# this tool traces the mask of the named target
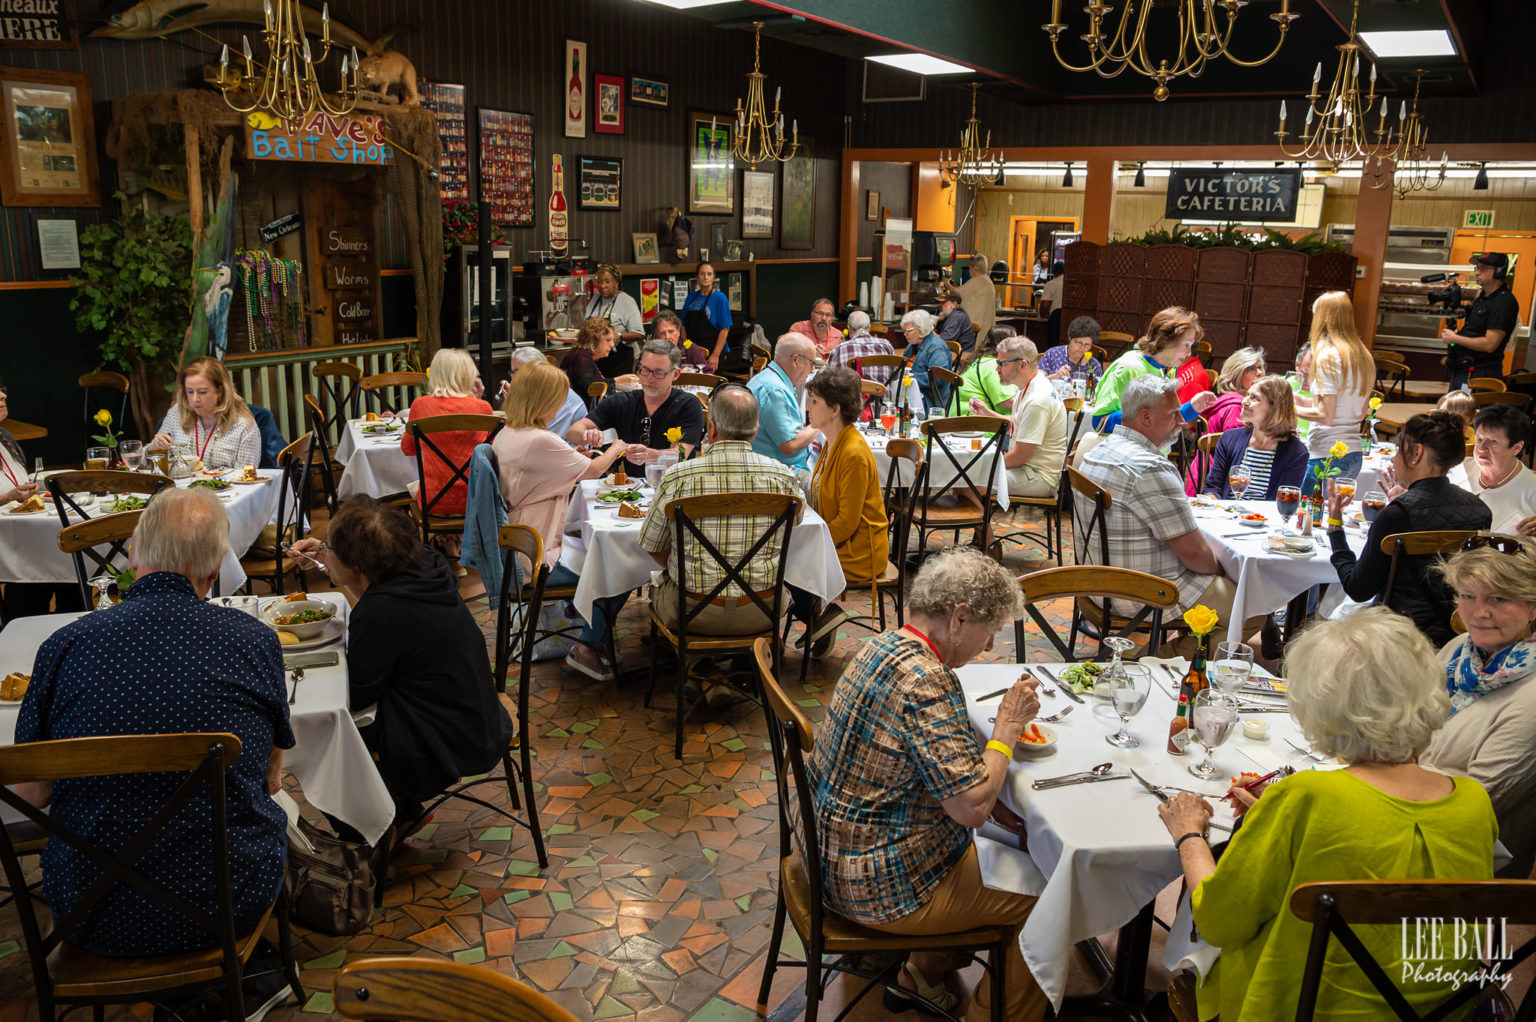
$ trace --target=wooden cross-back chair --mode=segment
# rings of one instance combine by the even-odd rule
[[[94,421],[95,412],[91,408],[93,391],[101,389],[114,391],[118,396],[114,421],[122,427],[126,422],[127,406],[131,387],[130,380],[123,373],[107,370],[101,370],[79,376],[77,382],[83,393],[83,415],[88,436],[92,428],[98,428]]]
[[[931,382],[945,384],[947,397],[944,406],[944,415],[949,416],[954,416],[966,411],[956,407],[962,377],[960,373],[941,367],[931,367],[929,373]]]
[[[905,935],[873,930],[843,918],[826,906],[814,787],[807,764],[815,743],[813,727],[801,708],[789,699],[779,683],[774,647],[765,639],[757,639],[752,650],[772,737],[780,824],[779,889],[758,1003],[766,1006],[778,968],[805,968],[806,1022],[817,1022],[828,974],[844,973],[865,981],[849,1001],[840,1018],[874,987],[894,982],[882,963],[872,968],[866,964],[870,955],[920,951],[962,953],[983,966],[991,978],[990,1019],[999,1022],[1004,1019],[1007,943],[1015,938],[1008,927],[988,927],[948,933]],[[786,919],[792,925],[805,951],[803,961],[780,956]],[[902,990],[926,1011],[952,1018],[924,997]]]
[[[322,412],[322,434],[333,444],[339,444],[342,430],[346,428],[348,420],[361,416],[362,391],[360,386],[363,376],[360,368],[352,363],[341,361],[331,361],[317,364],[310,369],[311,374],[316,380],[320,393],[326,400],[330,410]]]
[[[1040,511],[1044,518],[1039,532],[1031,528],[1020,529],[1000,536],[1003,541],[1017,543],[1034,542],[1043,547],[1047,558],[1054,558],[1059,566],[1064,564],[1063,522],[1070,514],[1073,492],[1064,461],[1055,493],[1039,497],[1009,495],[1011,504]],[[1084,398],[1072,396],[1062,400],[1071,421],[1066,448],[1069,453],[1075,448],[1083,423],[1089,418],[1084,412]]]
[[[684,371],[680,372],[675,385],[679,387],[692,386],[707,387],[711,391],[728,381],[722,376],[708,373]]]
[[[380,373],[364,377],[359,381],[359,387],[364,398],[369,404],[382,407],[385,401],[397,408],[409,406],[411,402],[410,391],[423,389],[427,386],[429,378],[426,373],[405,371]]]
[[[1202,490],[1213,463],[1215,449],[1226,430],[1216,432],[1205,432],[1196,439],[1196,451],[1194,459],[1195,472],[1194,479],[1197,492]]]
[[[602,380],[597,380],[588,385],[587,392],[587,405],[589,411],[595,410],[597,406],[605,397],[609,389],[609,382]]]
[[[1073,490],[1074,552],[1077,565],[1110,566],[1107,519],[1114,504],[1113,496],[1074,467],[1067,470]],[[1093,596],[1075,598],[1071,633],[1074,649],[1078,632],[1101,640],[1107,629],[1111,634],[1124,631],[1128,620],[1107,612],[1108,603],[1097,603]],[[1163,623],[1158,631],[1153,631],[1149,648],[1157,650],[1173,625]]]
[[[318,471],[327,508],[333,516],[338,510],[339,500],[337,487],[339,475],[337,463],[333,459],[330,446],[326,438],[325,417],[315,396],[306,393],[303,397],[306,410],[306,416],[314,441],[311,448],[311,473]],[[347,423],[343,420],[343,428]]]
[[[1298,1022],[1311,1022],[1324,989],[1331,986],[1326,975],[1346,966],[1337,960],[1329,962],[1331,944],[1336,941],[1380,995],[1389,1014],[1377,1016],[1415,1022],[1464,1016],[1473,1006],[1489,1000],[1501,1003],[1503,1018],[1526,1022],[1536,1017],[1536,994],[1528,990],[1517,1009],[1504,993],[1503,980],[1536,951],[1536,937],[1513,949],[1506,944],[1512,928],[1536,923],[1536,880],[1492,880],[1472,881],[1425,879],[1421,880],[1355,880],[1302,883],[1291,892],[1288,908],[1297,918],[1312,925],[1295,1015]],[[1393,978],[1367,947],[1356,927],[1405,929],[1436,919],[1449,958],[1450,926],[1461,922],[1471,959],[1482,964],[1465,963],[1469,975],[1436,1003],[1419,1010],[1409,1003]],[[1458,971],[1464,964],[1454,959],[1447,963],[1438,957],[1426,964]],[[1409,945],[1410,937],[1407,933],[1391,936],[1391,948]],[[1369,1012],[1371,1005],[1360,1004],[1358,1009]],[[1488,960],[1479,952],[1492,952]]]
[[[54,497],[54,504],[62,527],[68,527],[73,519],[86,520],[94,516],[89,512],[93,509],[99,514],[110,513],[107,509],[113,494],[141,495],[148,498],[174,485],[174,479],[158,473],[142,473],[119,470],[88,470],[80,471],[57,472],[47,477],[43,488]],[[103,494],[102,501],[96,504],[82,506],[77,497],[82,493]]]
[[[226,775],[242,754],[240,738],[227,732],[89,737],[26,743],[0,748],[0,802],[78,854],[80,896],[67,916],[52,918],[45,934],[31,898],[15,899],[41,1018],[54,1022],[57,1005],[92,1005],[99,1020],[105,1005],[142,1003],[158,993],[195,988],[220,994],[227,1018],[246,1018],[241,982],[244,969],[275,907],[284,975],[301,1005],[306,1001],[293,959],[286,893],[282,890],[251,930],[236,931],[230,870]],[[109,844],[101,844],[61,823],[57,817],[29,803],[12,789],[20,783],[164,774],[166,795],[162,803],[135,806]],[[178,918],[207,934],[208,949],[160,956],[106,957],[65,942],[64,938],[109,899],[123,900],[129,890],[154,911],[146,917]],[[196,904],[136,866],[140,857],[176,818],[195,826],[184,833],[196,840],[207,838],[215,904]],[[0,854],[11,890],[24,890],[25,878],[9,829],[0,828]]]
[[[114,574],[128,567],[127,546],[143,510],[107,514],[67,524],[59,532],[57,542],[60,549],[72,557],[83,607],[92,607],[90,579],[106,573]],[[105,546],[105,552],[97,551]],[[87,557],[91,563],[88,568]]]
[[[366,1020],[398,1020],[402,1022],[578,1022],[577,1017],[537,990],[486,965],[400,956],[390,956],[351,960],[344,965],[333,980],[333,1004],[343,1018]]]
[[[720,493],[672,500],[663,510],[672,527],[677,566],[675,626],[668,625],[660,616],[653,600],[650,610],[652,648],[667,644],[676,652],[675,687],[676,702],[675,757],[682,760],[684,718],[705,699],[703,690],[691,703],[684,692],[691,659],[749,651],[758,637],[768,637],[777,657],[782,644],[784,579],[792,530],[803,503],[799,498],[778,493]],[[701,634],[689,628],[707,606],[733,604],[739,607],[756,606],[770,622],[769,630],[733,635]],[[770,520],[742,557],[723,553],[704,531],[711,519],[747,515]],[[753,590],[746,581],[746,570],[776,540],[778,545],[773,557],[773,572],[768,589]],[[707,565],[721,577],[709,591],[691,590],[689,580]],[[697,543],[706,562],[691,566],[685,553],[693,544]],[[655,689],[656,659],[652,658],[647,706]],[[752,675],[747,694],[761,704],[761,693]],[[724,597],[727,586],[734,584],[743,591],[740,597]]]
[[[254,582],[264,582],[275,595],[285,592],[285,581],[290,575],[296,577],[302,590],[307,590],[307,559],[289,557],[285,545],[302,538],[305,528],[305,516],[309,507],[309,486],[311,475],[311,452],[314,434],[306,433],[285,448],[277,457],[279,477],[262,485],[279,485],[279,496],[274,522],[271,527],[272,549],[263,549],[267,531],[239,561],[247,576],[246,590],[254,592]]]
[[[462,482],[467,492],[473,449],[469,451],[461,462],[451,458],[433,438],[441,434],[458,432],[483,434],[477,443],[489,443],[504,425],[504,420],[494,415],[474,414],[456,414],[425,417],[410,420],[408,427],[415,444],[419,485],[418,500],[411,505],[421,524],[423,542],[430,544],[433,534],[463,534],[464,516],[443,514],[434,511],[449,495],[457,483]],[[426,467],[429,458],[449,469],[449,478],[435,492],[429,493],[426,478]]]
[[[1531,403],[1531,397],[1527,394],[1514,391],[1479,391],[1471,394],[1475,405],[1480,408],[1488,405],[1497,404],[1510,405],[1523,411],[1527,409]]]
[[[1132,334],[1118,331],[1101,330],[1099,340],[1099,349],[1107,353],[1109,359],[1117,357],[1137,340]],[[1108,367],[1108,361],[1100,359],[1106,370]]]
[[[923,422],[925,454],[909,496],[906,515],[917,532],[917,554],[920,559],[925,553],[927,534],[937,531],[952,531],[957,540],[962,529],[975,528],[979,536],[985,536],[993,517],[995,505],[993,499],[999,462],[1007,445],[1010,425],[1008,421],[986,416],[959,416]],[[942,441],[947,434],[977,432],[984,434],[979,448],[957,452]],[[979,508],[961,497],[958,506],[944,506],[934,503],[947,494],[958,495],[960,490],[973,490],[982,504]],[[944,466],[944,471],[953,471],[952,477],[943,483],[934,483],[935,465]]]
[[[1387,580],[1380,598],[1380,604],[1387,605],[1393,596],[1397,579],[1402,571],[1412,569],[1404,563],[1404,557],[1448,556],[1462,549],[1465,544],[1480,534],[1474,530],[1434,530],[1391,534],[1382,538],[1380,542],[1380,551],[1391,559]]]
[[[1134,570],[1094,565],[1079,565],[1046,569],[1021,576],[1018,580],[1024,594],[1025,610],[1065,662],[1075,662],[1081,659],[1076,653],[1079,618],[1075,612],[1067,641],[1063,641],[1040,607],[1062,598],[1108,600],[1112,598],[1140,604],[1140,609],[1130,618],[1114,618],[1113,630],[1101,628],[1097,637],[1098,647],[1093,660],[1107,657],[1104,639],[1110,635],[1137,640],[1138,632],[1155,637],[1164,633],[1163,614],[1177,608],[1179,593],[1177,587],[1165,579]],[[1018,662],[1025,662],[1025,621],[1015,620],[1015,655]]]
[[[1501,378],[1481,377],[1473,377],[1468,380],[1466,386],[1474,395],[1481,392],[1503,392],[1507,390],[1507,386]]]
[[[1373,352],[1373,357],[1375,372],[1375,387],[1387,395],[1396,395],[1396,400],[1406,400],[1406,384],[1410,371],[1405,361],[1397,353],[1378,350]]]

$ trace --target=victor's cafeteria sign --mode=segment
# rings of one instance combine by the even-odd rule
[[[1300,168],[1265,170],[1211,168],[1174,168],[1170,170],[1164,216],[1169,219],[1293,222],[1296,218],[1302,176]]]

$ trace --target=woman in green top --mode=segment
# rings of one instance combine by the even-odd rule
[[[1382,607],[1370,607],[1346,619],[1316,624],[1286,650],[1290,710],[1314,750],[1341,759],[1345,769],[1304,771],[1253,794],[1233,789],[1245,816],[1217,865],[1203,836],[1212,808],[1200,797],[1182,793],[1159,811],[1178,848],[1196,926],[1202,938],[1221,949],[1220,958],[1198,989],[1199,1017],[1254,1021],[1293,1019],[1312,927],[1289,910],[1290,893],[1302,883],[1364,878],[1490,880],[1497,826],[1488,793],[1471,778],[1446,776],[1418,766],[1417,759],[1449,715],[1449,698],[1430,643],[1410,620]],[[1479,968],[1474,956],[1405,963],[1400,927],[1360,927],[1355,932],[1416,1010],[1423,1012],[1449,995],[1452,987],[1432,975]],[[1381,1019],[1392,1014],[1359,967],[1333,948],[1324,967],[1317,1019]],[[1412,979],[1415,964],[1429,977]]]
[[[1293,371],[1285,376],[1294,394],[1309,398],[1313,396],[1309,389],[1312,358],[1311,344],[1307,342],[1298,350],[1295,358]],[[1297,435],[1305,440],[1310,424],[1308,420],[1298,418]]]
[[[1017,336],[1013,327],[999,325],[991,327],[980,343],[977,356],[963,372],[957,395],[950,401],[955,414],[966,415],[973,399],[980,399],[991,411],[1007,414],[1018,387],[1003,384],[999,378],[996,357],[999,344],[1008,337]]]
[[[1168,307],[1154,315],[1145,334],[1133,346],[1112,362],[1097,385],[1092,424],[1096,430],[1107,433],[1120,423],[1121,394],[1132,380],[1147,375],[1167,375],[1190,358],[1194,344],[1204,336],[1197,313],[1178,307]],[[1180,409],[1186,423],[1203,412],[1217,399],[1215,394],[1205,391],[1182,405]]]

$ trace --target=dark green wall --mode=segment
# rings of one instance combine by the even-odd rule
[[[81,461],[88,445],[84,417],[84,396],[76,384],[78,377],[97,368],[96,338],[76,333],[73,314],[68,307],[74,291],[66,289],[0,291],[0,321],[8,326],[0,345],[0,376],[9,388],[8,399],[10,414],[23,421],[48,427],[49,437],[22,443],[30,467],[32,459],[41,455],[49,465]],[[120,406],[115,402],[110,405],[115,417]]]

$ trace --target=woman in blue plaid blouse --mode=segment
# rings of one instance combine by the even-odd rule
[[[943,933],[996,925],[1021,928],[1036,899],[984,887],[970,831],[994,813],[1009,764],[1014,741],[1040,708],[1034,680],[1025,676],[1005,694],[998,708],[993,738],[983,750],[969,721],[956,669],[991,647],[996,630],[1022,615],[1021,589],[1009,573],[974,547],[948,549],[930,559],[916,575],[907,604],[905,627],[876,636],[850,660],[834,691],[826,722],[818,734],[810,766],[814,778],[826,898],[830,907],[846,918],[874,929],[903,934]],[[1014,939],[1009,944],[1005,1017],[1013,1021],[1044,1018],[1046,999],[1033,980]],[[913,954],[898,978],[900,984],[953,1011],[960,998],[945,988],[942,975],[956,964],[945,954]],[[992,990],[983,977],[966,1018],[989,1019]],[[900,1012],[914,1005],[898,994],[886,993],[886,1008]],[[1010,812],[1010,830],[1020,826]]]

